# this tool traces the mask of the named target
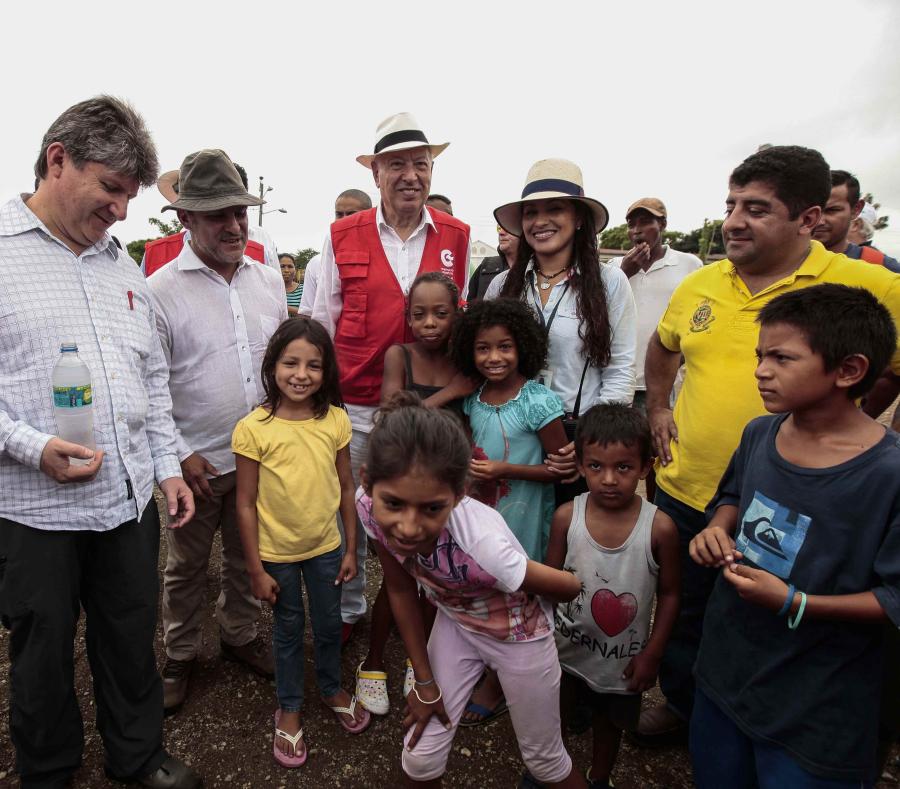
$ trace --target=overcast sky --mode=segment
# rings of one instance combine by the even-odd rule
[[[456,215],[473,226],[473,237],[496,243],[492,209],[519,196],[528,167],[540,157],[565,157],[582,166],[587,194],[607,204],[613,225],[622,222],[627,204],[644,195],[660,196],[669,208],[669,228],[686,231],[723,214],[728,173],[761,143],[806,145],[819,149],[833,167],[852,170],[890,216],[893,231],[879,234],[875,242],[887,252],[900,253],[900,3],[894,0],[706,2],[531,1],[503,2],[266,2],[55,2],[7,3],[3,24],[4,121],[0,151],[0,195],[30,190],[33,164],[45,129],[65,107],[102,91],[129,99],[145,117],[157,143],[163,170],[177,168],[186,154],[203,147],[221,147],[247,168],[253,191],[261,174],[273,189],[268,207],[288,210],[263,217],[281,250],[321,245],[337,193],[352,186],[376,194],[370,173],[353,159],[372,150],[376,123],[393,112],[412,111],[432,142],[452,142],[435,163],[432,190],[450,195]],[[124,241],[157,235],[146,219],[158,215],[163,199],[151,188],[131,202],[128,219],[113,230]]]

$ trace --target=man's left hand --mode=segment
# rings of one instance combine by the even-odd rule
[[[195,512],[195,507],[193,494],[186,482],[181,477],[171,477],[160,482],[159,487],[166,497],[168,519],[167,527],[173,529],[182,527],[190,521]]]

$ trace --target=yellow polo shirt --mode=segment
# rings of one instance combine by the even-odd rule
[[[671,444],[672,462],[663,468],[657,461],[657,484],[668,494],[698,510],[705,510],[749,420],[766,413],[754,379],[758,325],[755,321],[758,312],[769,300],[782,293],[817,284],[834,283],[867,288],[886,306],[900,328],[900,277],[882,267],[829,252],[818,241],[812,241],[810,254],[795,272],[752,296],[728,259],[711,264],[685,278],[674,292],[657,329],[662,344],[671,351],[680,351],[685,357],[685,379],[673,410],[679,439]],[[891,369],[900,374],[900,349],[892,358]]]
[[[266,419],[268,411],[258,407],[236,425],[232,439],[233,452],[259,462],[257,505],[260,558],[265,561],[287,563],[307,560],[338,548],[342,542],[336,519],[341,493],[335,464],[337,452],[350,444],[351,425],[346,411],[331,405],[325,417],[297,421],[278,418]]]

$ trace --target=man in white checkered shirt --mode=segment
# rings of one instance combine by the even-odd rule
[[[137,266],[115,246],[107,229],[126,214],[128,201],[157,178],[156,150],[141,117],[125,103],[103,95],[72,106],[55,121],[45,135],[35,168],[37,192],[14,198],[0,208],[0,616],[10,632],[10,731],[22,787],[66,785],[82,762],[83,731],[73,678],[73,644],[80,607],[85,609],[87,653],[94,681],[98,728],[105,746],[106,770],[111,777],[152,787],[197,787],[200,777],[162,748],[162,689],[153,650],[158,594],[159,518],[152,494],[154,478],[165,495],[171,528],[181,528],[194,512],[193,495],[180,474],[167,382],[168,371],[157,335],[152,303]],[[51,377],[61,343],[74,341],[92,376],[95,450],[59,439],[52,403]],[[84,465],[70,465],[70,457],[89,461]]]

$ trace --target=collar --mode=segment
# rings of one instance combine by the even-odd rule
[[[423,216],[416,228],[410,236],[411,237],[419,233],[428,224],[432,229],[436,229],[435,223],[428,209],[425,205],[422,210]],[[376,211],[376,224],[379,230],[383,228],[389,229],[393,232],[397,232],[387,222],[384,216],[381,200],[379,202]]]
[[[185,236],[184,243],[181,251],[171,265],[175,265],[179,271],[198,270],[207,270],[212,271],[196,254],[193,250],[189,242],[190,236],[188,231]],[[252,262],[245,254],[238,266],[237,271]]]
[[[832,262],[836,254],[828,251],[821,243],[811,239],[809,252],[798,268],[793,272],[785,276],[781,281],[793,281],[799,277],[817,278]],[[730,260],[724,259],[717,264],[721,273],[730,277],[738,276],[736,268]]]
[[[673,252],[672,248],[668,245],[663,245],[664,252],[663,256],[652,264],[644,273],[648,273],[669,266],[677,265],[677,261],[676,256]]]
[[[68,247],[59,239],[54,236],[40,219],[27,205],[25,201],[33,193],[22,193],[10,200],[0,208],[0,236],[15,236],[33,230],[39,230],[62,245]],[[81,254],[75,257],[80,257],[90,250],[98,254],[112,249],[113,258],[118,258],[118,250],[109,233],[105,232],[99,241],[84,250]]]

